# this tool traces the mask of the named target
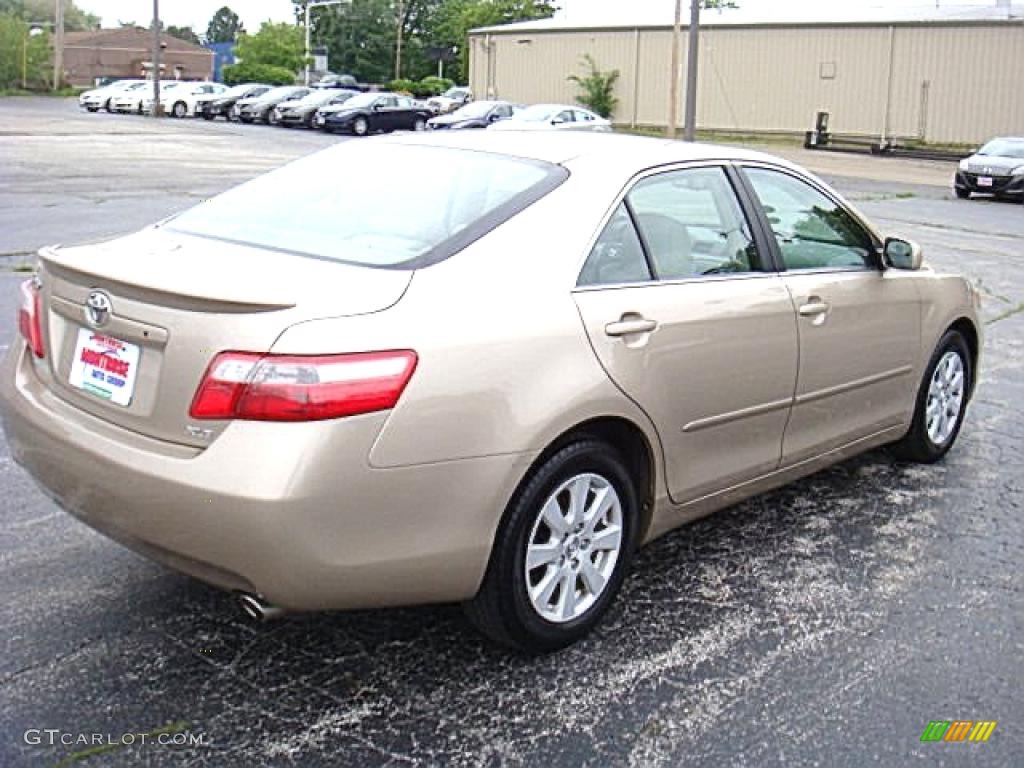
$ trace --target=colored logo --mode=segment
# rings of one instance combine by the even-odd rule
[[[919,741],[926,742],[936,742],[940,741],[955,742],[969,741],[976,742],[983,742],[988,740],[997,725],[997,721],[930,721]]]

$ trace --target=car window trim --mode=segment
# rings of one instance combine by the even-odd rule
[[[857,212],[844,203],[833,193],[811,178],[793,169],[768,162],[737,160],[733,165],[748,195],[771,251],[776,270],[781,274],[824,274],[836,272],[879,272],[884,270],[879,239],[874,231]],[[746,171],[747,168],[757,168],[777,172],[802,182],[816,191],[845,212],[866,235],[872,246],[871,255],[874,266],[852,266],[800,268],[790,269],[785,265],[781,250],[759,197]]]
[[[758,226],[751,219],[744,205],[744,198],[729,172],[734,161],[726,158],[714,159],[705,159],[670,163],[646,168],[633,175],[620,190],[589,240],[582,257],[578,262],[572,291],[597,290],[648,285],[671,285],[689,283],[697,281],[721,280],[774,275],[779,271],[774,268],[773,257],[766,257],[762,244],[758,239]],[[758,250],[759,268],[748,272],[690,276],[685,278],[659,279],[652,263],[645,237],[636,222],[635,216],[627,200],[629,193],[642,181],[649,177],[670,172],[703,168],[719,168],[724,172],[736,196],[738,204],[750,230]],[[641,243],[652,279],[640,282],[614,283],[599,285],[580,285],[579,281],[590,255],[618,207],[625,202],[633,226]]]

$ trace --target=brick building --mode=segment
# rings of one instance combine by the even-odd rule
[[[100,77],[133,78],[150,76],[152,68],[152,33],[145,28],[128,27],[66,33],[64,54],[65,78],[70,85],[92,86]],[[212,77],[214,66],[214,55],[210,50],[162,33],[161,76],[166,79],[200,80]]]

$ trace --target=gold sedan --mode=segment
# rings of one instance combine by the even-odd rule
[[[823,182],[782,160],[739,150],[603,134],[488,132],[412,134],[338,145],[267,174],[142,232],[105,243],[40,251],[39,273],[22,287],[21,341],[9,350],[0,382],[0,404],[13,455],[66,511],[130,548],[237,594],[250,615],[453,601],[465,601],[469,617],[493,639],[534,652],[574,642],[596,625],[615,597],[636,547],[688,521],[876,446],[889,444],[900,458],[933,463],[952,448],[975,384],[981,343],[976,293],[962,277],[935,273],[910,241],[884,238]]]

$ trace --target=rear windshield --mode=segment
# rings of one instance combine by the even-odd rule
[[[168,230],[363,266],[406,269],[423,267],[453,255],[558,186],[569,175],[561,166],[484,152],[428,146],[402,145],[371,139],[344,143],[301,159],[244,184],[180,214],[165,224]]]

